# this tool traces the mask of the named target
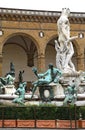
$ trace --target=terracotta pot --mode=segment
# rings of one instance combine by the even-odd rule
[[[16,127],[16,120],[4,120],[3,125],[5,127]]]
[[[36,127],[39,128],[55,128],[56,126],[55,120],[36,120]]]
[[[78,120],[78,128],[82,128],[82,124],[83,124],[82,120]]]
[[[1,128],[3,123],[2,122],[4,121],[0,120],[0,126]]]
[[[35,126],[35,120],[17,120],[17,127],[29,127],[34,128]]]

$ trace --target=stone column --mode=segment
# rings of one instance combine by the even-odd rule
[[[34,66],[34,54],[33,53],[29,53],[28,55],[27,53],[27,65],[30,67]]]
[[[38,56],[38,71],[40,72],[44,72],[45,70],[45,55],[41,54]]]
[[[3,59],[2,54],[0,54],[0,78],[2,75],[2,63]]]
[[[77,63],[78,70],[85,70],[85,64],[84,66],[85,62],[84,64],[85,60],[84,62],[85,59],[84,54],[84,50],[82,48],[81,52],[83,53],[78,54]]]

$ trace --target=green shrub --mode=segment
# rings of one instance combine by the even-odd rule
[[[75,115],[76,115],[76,119],[79,119],[79,113],[83,114],[82,115],[82,118],[85,119],[85,107],[76,107],[72,106],[68,107],[56,107],[55,105],[49,104],[45,104],[41,105],[38,106],[36,105],[31,105],[24,107],[12,107],[8,106],[10,107],[5,106],[7,107],[3,106],[5,107],[0,107],[0,119],[25,119],[23,120],[30,119],[34,119],[38,120],[36,119],[47,120],[53,120],[58,119],[62,120],[75,119]]]

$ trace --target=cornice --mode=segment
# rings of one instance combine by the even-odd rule
[[[58,20],[59,15],[60,17],[61,12],[57,11],[49,11],[33,10],[28,10],[18,9],[4,8],[0,8],[0,20],[15,21],[19,21],[23,22],[21,21],[30,22],[44,22],[51,23],[49,22],[54,23]],[[70,19],[70,23],[85,23],[85,13],[77,12],[78,13],[74,12],[71,12],[70,14],[69,21]]]

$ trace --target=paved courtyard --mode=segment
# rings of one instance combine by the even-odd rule
[[[77,128],[75,129],[70,129],[72,128],[68,129],[43,129],[31,128],[0,128],[0,130],[77,130],[77,129]],[[78,129],[79,130],[83,130],[82,129]]]

